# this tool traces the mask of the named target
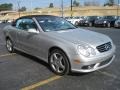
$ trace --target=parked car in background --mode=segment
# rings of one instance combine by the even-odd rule
[[[12,23],[13,20],[7,20],[7,23]]]
[[[95,24],[94,22],[95,26],[100,26],[109,27],[113,27],[115,23],[115,21],[116,21],[118,17],[116,16],[103,16],[103,17],[97,20],[95,20]]]
[[[114,27],[119,28],[120,28],[120,15],[119,17],[115,22]]]
[[[12,23],[14,21],[11,19],[8,19],[4,20],[0,20],[0,23]]]
[[[8,20],[1,20],[1,23],[7,23]]]
[[[0,20],[0,23],[2,23],[2,20]]]
[[[78,25],[81,26],[91,26],[89,27],[94,26],[95,19],[96,20],[100,18],[97,16],[88,16],[84,18],[84,19],[79,21]]]
[[[45,61],[49,64],[51,68],[56,74],[61,75],[67,74],[71,71],[86,73],[90,72],[106,67],[111,64],[115,57],[115,46],[110,38],[106,35],[91,31],[78,28],[62,18],[56,16],[44,15],[34,15],[30,16],[24,16],[20,18],[19,18],[11,25],[6,26],[4,29],[4,33],[6,42],[6,46],[9,52],[14,52],[15,49],[20,50],[26,53],[37,57]]]
[[[65,17],[65,19],[74,25],[76,25],[77,26],[79,21],[83,20],[83,18],[81,17],[75,16],[77,17]]]

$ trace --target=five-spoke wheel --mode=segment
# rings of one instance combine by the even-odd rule
[[[49,62],[51,69],[52,67],[53,72],[54,72],[59,75],[61,75],[68,74],[70,69],[70,65],[68,61],[68,59],[64,52],[58,49],[56,49],[52,51],[49,56]]]
[[[9,38],[7,39],[6,40],[6,46],[8,51],[12,53],[13,52],[14,52],[13,44],[11,40]]]

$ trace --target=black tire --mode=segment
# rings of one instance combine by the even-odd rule
[[[49,59],[48,62],[53,72],[58,75],[67,75],[70,72],[70,63],[69,63],[68,57],[66,55],[62,50],[59,49],[54,49],[53,51],[51,51],[48,60]],[[53,60],[53,56],[54,56],[54,54],[56,54],[57,58],[56,60]],[[59,70],[62,70],[62,71],[58,71],[58,70],[56,70],[58,66],[59,67]],[[63,59],[59,60],[59,58],[61,58],[61,55]],[[60,62],[63,62],[61,63],[62,64],[62,67],[61,67]],[[59,62],[58,64],[57,62]],[[57,64],[55,65],[55,63]],[[64,67],[64,70],[63,67]],[[58,54],[58,56],[57,55]],[[58,58],[58,57],[60,57]],[[60,56],[59,56],[60,55]],[[54,63],[54,64],[53,64]],[[59,65],[58,65],[59,64]],[[62,69],[63,69],[63,70]]]
[[[12,53],[14,52],[13,43],[11,39],[7,38],[6,41],[6,47],[9,52]]]

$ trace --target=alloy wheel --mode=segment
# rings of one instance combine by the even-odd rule
[[[13,44],[11,40],[9,39],[6,40],[6,45],[7,49],[9,52],[13,52]]]
[[[51,59],[50,62],[52,67],[57,73],[61,73],[64,72],[65,68],[65,64],[63,56],[58,53],[53,53],[50,59]]]
[[[70,66],[69,61],[65,53],[62,51],[58,49],[56,49],[52,51],[49,56],[49,64],[53,72],[58,75],[64,75],[68,74],[70,70]]]

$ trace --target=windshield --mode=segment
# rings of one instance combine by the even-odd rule
[[[85,20],[89,20],[91,18],[87,16],[88,17],[84,17]]]
[[[59,17],[51,16],[46,16],[42,17],[37,17],[37,21],[38,21],[43,30],[48,32],[49,31],[57,31],[64,30],[75,29],[76,27],[64,19]]]

